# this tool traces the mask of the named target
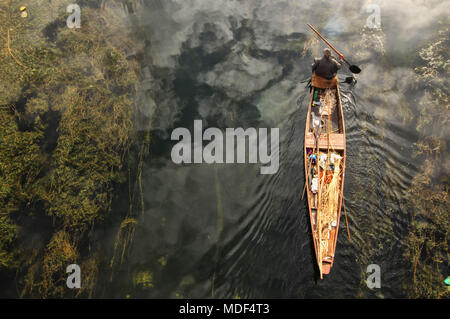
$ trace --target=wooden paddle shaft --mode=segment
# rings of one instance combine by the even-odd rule
[[[346,62],[346,63],[350,65],[350,64],[336,48],[325,38],[311,25],[310,24],[306,24],[324,41],[324,42],[340,56],[342,56],[342,60]]]

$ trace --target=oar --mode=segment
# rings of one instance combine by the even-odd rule
[[[342,60],[346,62],[348,65],[351,72],[357,74],[361,72],[361,70],[358,66],[354,65],[351,65],[336,48],[315,29],[315,28],[311,26],[313,25],[307,24],[323,41],[341,57],[342,57]]]

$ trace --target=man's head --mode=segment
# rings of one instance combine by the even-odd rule
[[[329,48],[325,48],[323,52],[325,57],[330,58],[331,54],[331,50]]]

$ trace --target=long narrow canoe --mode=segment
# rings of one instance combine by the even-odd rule
[[[344,119],[339,88],[329,89],[320,89],[312,86],[311,95],[309,100],[305,131],[304,150],[305,169],[307,198],[312,234],[317,262],[321,280],[324,274],[329,274],[334,262],[343,195],[346,153],[346,141]]]

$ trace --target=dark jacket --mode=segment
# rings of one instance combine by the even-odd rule
[[[320,59],[315,58],[314,63],[312,66],[312,72],[315,72],[317,76],[319,76],[325,78],[329,80],[336,76],[338,70],[340,69],[341,65],[334,57],[326,58],[325,56]]]

